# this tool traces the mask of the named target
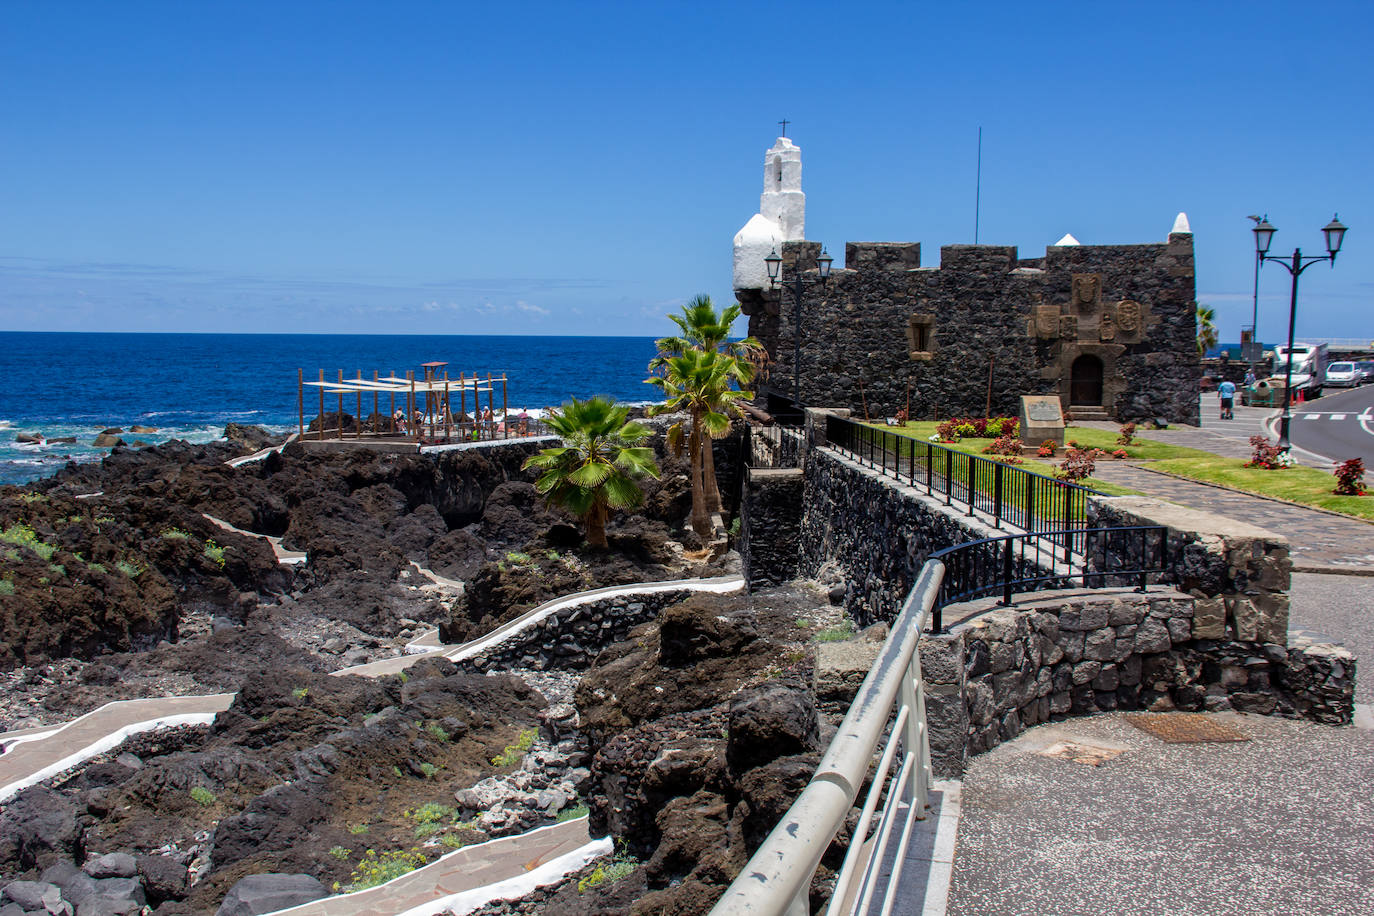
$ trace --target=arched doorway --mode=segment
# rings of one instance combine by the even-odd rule
[[[1070,404],[1080,406],[1101,406],[1103,397],[1104,364],[1099,357],[1089,354],[1084,354],[1077,357],[1072,364],[1070,378]]]

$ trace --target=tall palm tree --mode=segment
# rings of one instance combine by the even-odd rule
[[[635,480],[645,476],[658,477],[659,471],[651,448],[640,445],[651,433],[646,426],[628,420],[629,409],[603,397],[594,397],[584,401],[573,399],[549,415],[544,422],[564,441],[561,447],[545,449],[526,460],[523,467],[542,471],[534,486],[549,501],[580,517],[585,524],[587,541],[591,546],[605,549],[608,545],[605,526],[612,510],[636,507],[642,503],[645,496]]]
[[[729,429],[730,415],[739,413],[737,401],[752,397],[752,392],[736,389],[733,384],[738,370],[735,359],[716,351],[689,349],[678,355],[664,357],[659,367],[662,373],[645,380],[661,389],[666,401],[649,409],[652,415],[680,411],[689,414],[687,438],[692,496],[691,526],[698,535],[705,537],[710,533],[710,512],[720,510],[710,505],[706,473],[709,459],[711,438],[722,436]],[[679,449],[684,435],[680,422],[668,430],[669,445]]]
[[[756,338],[750,336],[736,342],[729,339],[733,323],[741,315],[741,306],[736,303],[718,312],[710,296],[703,293],[690,300],[682,309],[682,315],[668,315],[682,333],[678,336],[661,338],[655,342],[659,353],[649,364],[650,371],[662,372],[671,358],[693,351],[717,354],[723,359],[728,377],[741,386],[748,384],[766,358],[766,351]],[[717,433],[693,436],[689,442],[689,450],[700,451],[701,481],[708,512],[719,512],[723,506],[716,477],[711,439],[728,431],[728,421]],[[740,398],[732,398],[712,406],[713,410],[732,416],[740,415],[735,402]],[[727,383],[721,390],[731,390]]]
[[[1218,334],[1215,322],[1216,314],[1213,308],[1199,304],[1196,308],[1197,336],[1196,346],[1199,356],[1205,355],[1206,351],[1217,345],[1218,339]]]

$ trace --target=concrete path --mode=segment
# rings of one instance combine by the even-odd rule
[[[287,550],[282,545],[282,538],[260,534],[235,527],[227,522],[202,512],[202,517],[223,530],[243,536],[265,540],[272,549],[280,565],[296,565],[306,563],[308,558],[306,552]]]
[[[1249,741],[1223,744],[1167,744],[1111,714],[1033,728],[1015,740],[972,760],[962,782],[962,807],[948,911],[956,916],[1061,916],[1110,913],[1116,916],[1194,916],[1198,914],[1322,914],[1326,916],[1367,916],[1374,911],[1374,807],[1368,804],[1369,785],[1374,784],[1374,732],[1267,717],[1216,714],[1251,737]],[[1095,768],[1040,755],[1039,751],[1065,738],[1121,751],[1120,755]]]

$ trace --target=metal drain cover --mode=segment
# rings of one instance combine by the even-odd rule
[[[1125,715],[1126,721],[1168,743],[1198,743],[1247,741],[1250,737],[1238,730],[1205,714],[1197,713],[1151,713]]]
[[[1095,767],[1123,753],[1122,749],[1104,747],[1076,741],[1060,741],[1040,751],[1041,755]]]

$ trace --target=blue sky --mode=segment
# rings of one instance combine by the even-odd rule
[[[1352,231],[1334,271],[1319,265],[1303,275],[1298,334],[1374,337],[1374,200],[1368,167],[1374,148],[1374,3],[879,4],[739,3],[129,3],[3,3],[0,12],[0,329],[655,335],[670,329],[662,315],[699,291],[730,302],[730,237],[757,208],[763,155],[784,116],[803,151],[808,233],[841,258],[845,240],[920,241],[931,266],[941,244],[972,242],[976,133],[984,127],[981,242],[1018,245],[1030,257],[1068,231],[1087,244],[1163,241],[1178,210],[1187,210],[1196,235],[1199,300],[1218,309],[1223,339],[1236,339],[1251,310],[1253,244],[1246,213],[1267,213],[1279,230],[1273,250],[1320,252],[1320,228],[1336,210]],[[1270,265],[1261,277],[1260,336],[1273,341],[1286,331],[1288,274]]]

